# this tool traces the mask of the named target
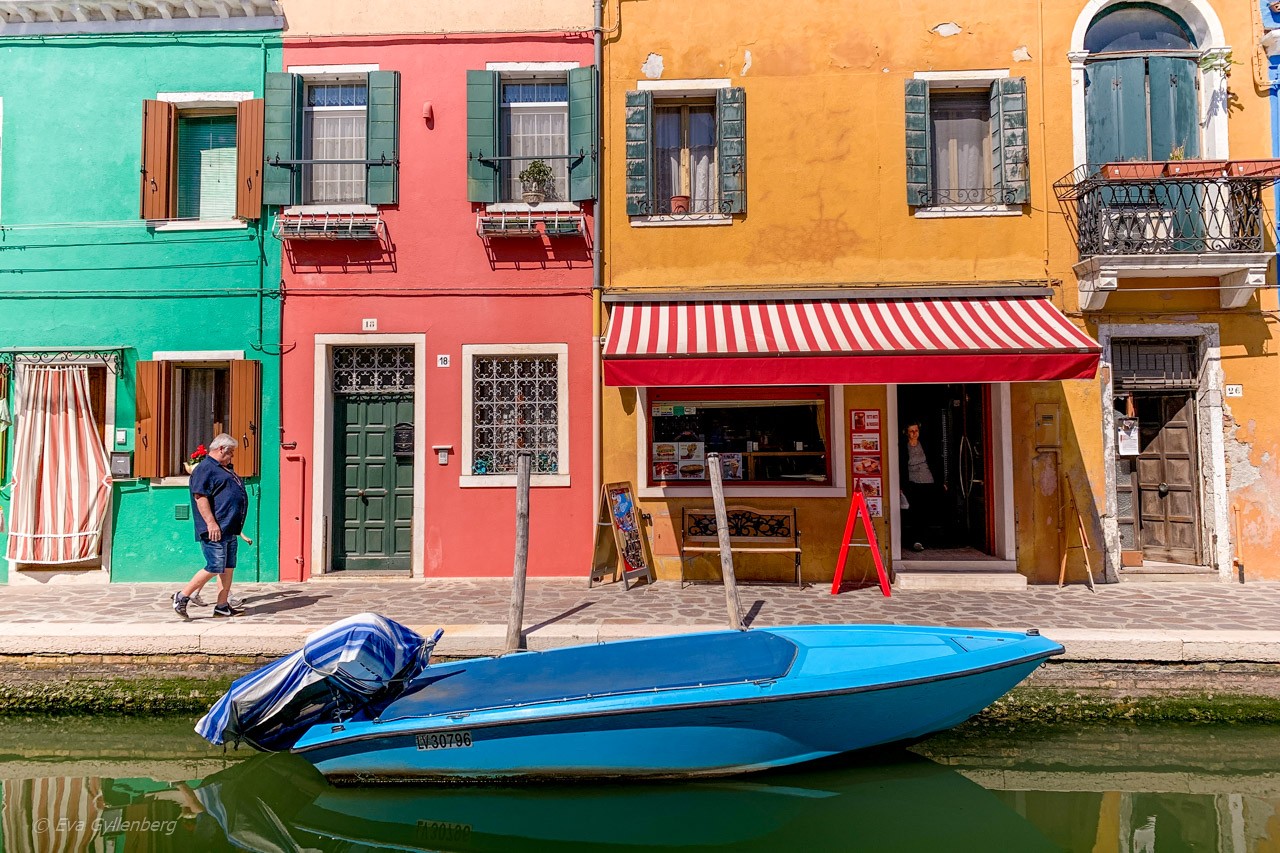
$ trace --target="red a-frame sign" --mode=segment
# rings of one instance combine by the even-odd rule
[[[850,547],[869,548],[878,574],[880,589],[885,597],[891,596],[889,579],[883,563],[874,530],[864,496],[861,490],[857,489],[854,493],[845,527],[837,566],[831,590],[832,595],[838,594],[842,581]],[[867,542],[852,542],[855,522],[861,520]]]

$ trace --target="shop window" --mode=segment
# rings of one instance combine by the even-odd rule
[[[803,388],[736,389],[655,389],[649,393],[649,436],[647,456],[648,484],[707,484],[706,453],[719,452],[726,481],[745,484],[830,485],[831,480],[829,392],[825,389]]]

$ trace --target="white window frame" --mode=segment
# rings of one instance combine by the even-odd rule
[[[984,69],[978,70],[938,71],[915,72],[912,78],[928,82],[930,92],[960,89],[988,88],[997,80],[1007,79],[1010,75],[1009,69]],[[919,207],[914,210],[913,217],[919,219],[987,217],[1000,216],[1022,216],[1024,205],[976,204]]]
[[[732,81],[728,78],[692,78],[664,80],[637,80],[637,90],[653,92],[654,100],[695,97],[714,97],[719,90],[732,88]],[[631,227],[687,227],[732,225],[733,215],[709,213],[674,216],[668,215],[630,216]]]
[[[464,488],[491,487],[510,488],[516,486],[516,474],[471,475],[473,463],[473,369],[475,357],[556,355],[557,359],[557,399],[558,415],[557,434],[558,474],[531,474],[531,485],[537,487],[566,487],[570,485],[569,440],[568,343],[548,343],[544,344],[464,344],[462,348],[462,448],[459,486]]]
[[[574,61],[552,61],[548,62],[486,62],[486,70],[499,72],[500,81],[545,78],[556,76],[567,77],[567,71],[581,67],[581,63]],[[504,213],[517,213],[580,212],[581,207],[577,202],[567,201],[545,201],[534,207],[522,201],[513,201],[486,203],[485,208],[487,212]],[[568,127],[566,122],[566,138],[568,133]]]
[[[292,65],[286,67],[285,72],[303,77],[305,86],[328,83],[356,82],[366,78],[369,72],[382,70],[379,63],[310,65]],[[374,214],[378,212],[378,207],[364,203],[329,204],[301,204],[290,206],[281,212],[287,215],[330,213],[351,213]],[[342,109],[340,108],[320,108],[324,109]]]
[[[244,350],[221,350],[207,351],[153,351],[151,361],[167,362],[177,366],[202,366],[207,363],[226,364],[236,360],[245,360]],[[152,486],[165,487],[188,487],[190,476],[185,474],[168,476],[152,480]],[[164,413],[167,427],[173,427],[173,412],[171,410]]]
[[[246,91],[222,91],[218,92],[158,92],[155,100],[172,104],[177,110],[210,109],[236,109],[241,102],[253,99],[254,93]],[[158,222],[152,230],[158,232],[212,230],[247,230],[248,224],[242,220],[232,218],[224,220],[177,219]]]
[[[848,431],[841,426],[848,420],[844,399],[844,385],[831,385],[829,391],[828,416],[830,420],[828,432],[832,483],[820,486],[795,486],[733,485],[729,482],[724,482],[724,493],[728,496],[747,497],[828,498],[849,498],[846,453]],[[649,486],[649,452],[650,446],[648,424],[649,417],[648,388],[640,386],[637,390],[638,401],[636,409],[636,468],[637,498],[672,498],[691,497],[710,498],[710,484],[688,485],[668,484]]]

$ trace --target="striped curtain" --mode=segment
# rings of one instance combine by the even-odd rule
[[[108,458],[97,431],[90,401],[88,370],[85,366],[22,365],[18,374],[17,412],[7,558],[16,563],[55,565],[85,561],[98,557],[102,526],[110,505],[111,483]]]
[[[99,779],[80,777],[51,777],[34,779],[6,779],[0,782],[0,797],[3,801],[0,846],[6,853],[89,853],[104,850],[104,844],[98,836],[104,809],[104,800]]]

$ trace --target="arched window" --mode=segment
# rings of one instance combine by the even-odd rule
[[[1191,30],[1180,18],[1169,11],[1150,4],[1135,3],[1112,6],[1100,13],[1092,22],[1086,35],[1084,47],[1091,54],[1118,52],[1148,52],[1175,50],[1194,50],[1196,46]]]
[[[1199,95],[1200,78],[1194,38],[1186,24],[1171,12],[1149,3],[1118,4],[1103,11],[1091,23],[1083,41],[1089,54],[1085,67],[1086,135],[1087,160],[1092,164],[1129,160],[1161,160],[1198,157],[1201,153]]]

